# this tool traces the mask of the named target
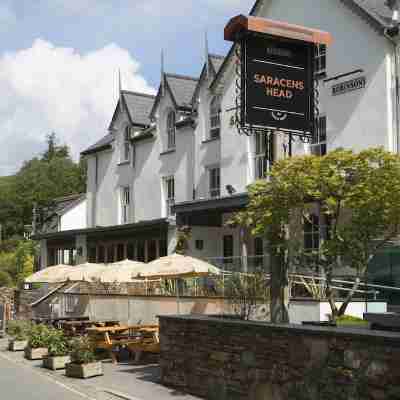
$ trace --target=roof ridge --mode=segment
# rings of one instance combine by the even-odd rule
[[[177,74],[171,73],[166,73],[164,74],[168,77],[171,77],[180,79],[184,79],[189,80],[198,81],[198,79],[199,78],[186,75]]]
[[[147,97],[151,98],[155,98],[157,96],[145,93],[132,91],[128,90],[121,90],[122,94],[123,93],[139,96]]]

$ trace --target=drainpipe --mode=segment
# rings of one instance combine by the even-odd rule
[[[399,84],[399,44],[395,38],[399,33],[393,36],[388,33],[388,28],[386,28],[383,33],[386,38],[390,41],[393,47],[394,59],[394,76],[395,90],[395,94],[394,105],[395,103],[394,112],[395,128],[396,132],[395,135],[396,141],[395,146],[395,150],[399,155],[400,151],[400,122],[399,109],[400,105]]]

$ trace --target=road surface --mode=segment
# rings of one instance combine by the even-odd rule
[[[1,356],[0,359],[0,399],[5,400],[90,400],[88,397],[53,380],[51,378],[20,363],[16,363]]]

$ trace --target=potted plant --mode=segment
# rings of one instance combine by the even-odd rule
[[[7,325],[7,334],[12,337],[9,340],[9,344],[8,346],[10,351],[23,351],[27,346],[28,342],[28,338],[31,327],[31,323],[29,321],[19,320],[15,320],[13,321],[9,321]]]
[[[25,357],[30,360],[38,360],[42,359],[48,355],[48,349],[47,349],[49,337],[49,329],[46,325],[42,324],[33,325],[29,335],[28,345],[25,349]]]
[[[69,344],[65,336],[63,331],[58,329],[50,329],[48,339],[47,347],[48,351],[48,355],[43,358],[43,367],[47,368],[52,370],[65,369],[66,364],[71,361],[69,354]]]
[[[103,370],[101,361],[97,361],[94,351],[93,345],[88,337],[80,337],[73,340],[71,344],[71,363],[66,365],[66,375],[70,377],[81,378],[85,379],[96,376],[103,375]]]

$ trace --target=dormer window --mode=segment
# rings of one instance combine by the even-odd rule
[[[168,112],[167,119],[167,149],[174,149],[175,147],[175,131],[176,127],[175,126],[176,120],[176,116],[175,111],[172,110]]]
[[[124,137],[122,149],[121,160],[123,162],[129,162],[130,160],[130,128],[131,127],[127,126],[124,131]]]
[[[220,112],[221,114],[220,100],[219,96],[214,96],[211,101],[210,104],[210,127],[209,138],[211,139],[215,139],[220,137]]]

